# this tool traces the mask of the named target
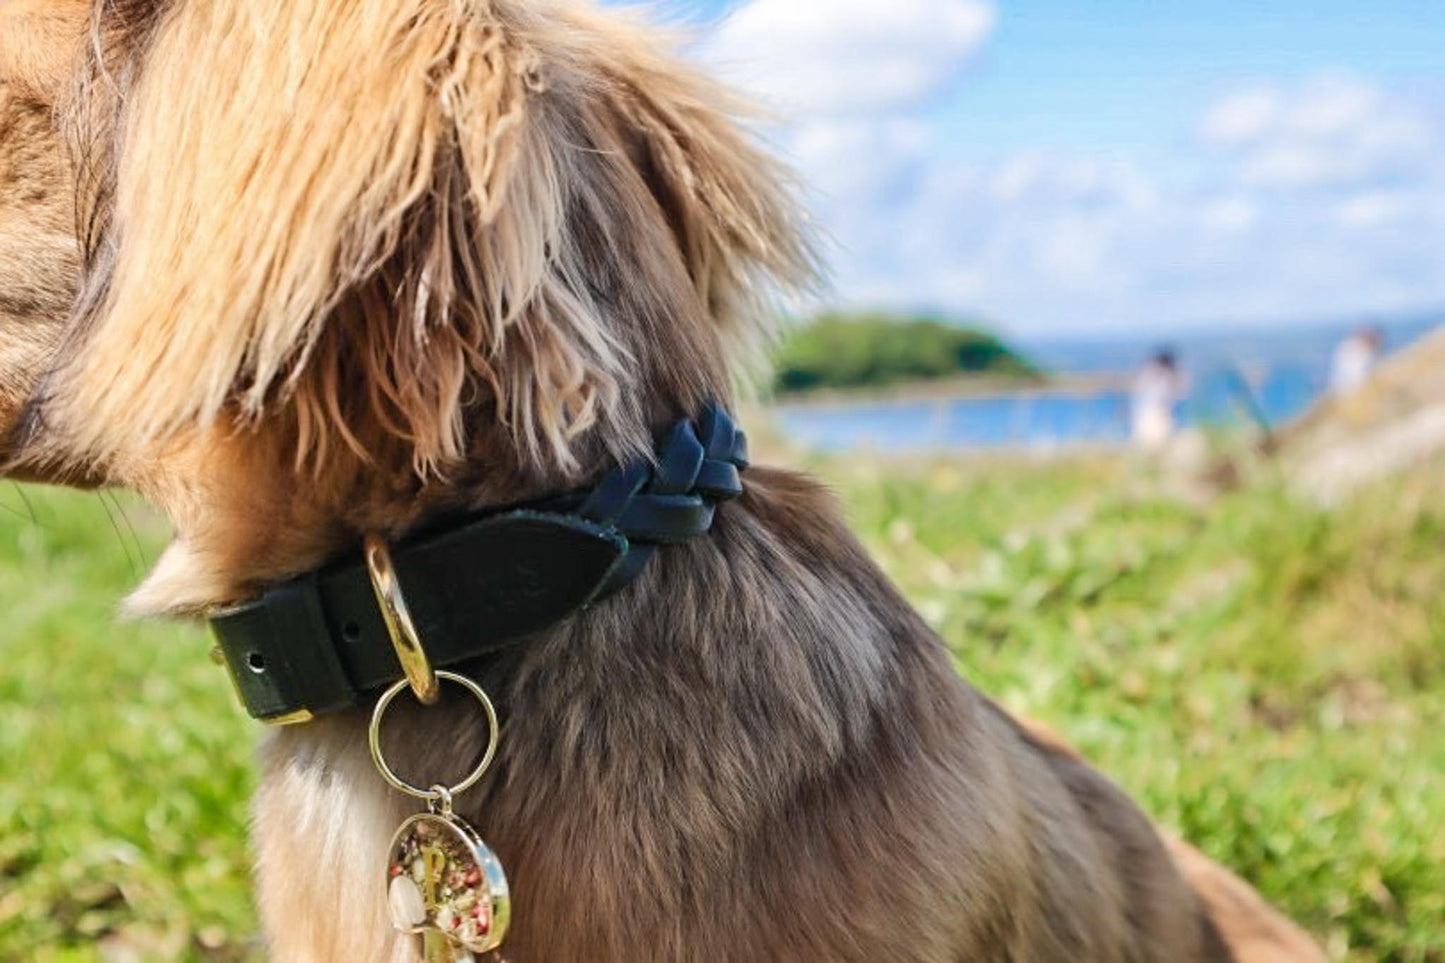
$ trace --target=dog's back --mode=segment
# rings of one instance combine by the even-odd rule
[[[672,550],[624,599],[604,604],[531,644],[517,663],[480,675],[513,716],[489,790],[459,803],[513,868],[516,915],[506,957],[518,961],[899,961],[1220,961],[1232,959],[1147,819],[1110,783],[1067,753],[1046,747],[959,679],[942,644],[896,593],[847,531],[829,497],[798,475],[754,469],[747,497],[725,509],[710,540]],[[273,744],[258,806],[262,899],[283,958],[337,958],[367,950],[366,930],[317,930],[303,923],[335,904],[338,883],[366,870],[368,855],[345,843],[358,828],[386,824],[402,814],[366,774],[366,752],[332,727],[284,732]],[[445,771],[476,750],[474,737],[451,711],[428,710],[404,719],[417,771]],[[346,780],[346,810],[325,787],[338,773]],[[317,847],[316,827],[335,826],[336,845]]]

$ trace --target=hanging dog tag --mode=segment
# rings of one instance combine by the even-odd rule
[[[396,776],[381,750],[380,726],[393,699],[411,685],[405,679],[383,694],[374,710],[370,732],[373,760],[385,781],[401,792],[426,801],[429,810],[406,819],[390,844],[385,876],[386,897],[393,924],[402,933],[422,936],[426,963],[471,963],[474,954],[488,953],[502,946],[511,917],[509,885],[500,863],[473,827],[453,813],[453,797],[475,786],[490,766],[500,737],[494,706],[476,682],[454,673],[438,671],[434,679],[459,684],[471,692],[484,709],[491,732],[487,751],[469,776],[456,786],[421,789]]]
[[[472,827],[443,808],[442,812],[418,814],[405,822],[393,839],[387,873],[388,901],[394,926],[402,932],[427,938],[429,960],[440,954],[430,946],[443,942],[453,950],[482,954],[498,948],[503,941],[510,918],[509,888],[500,864]],[[454,953],[444,959],[457,959]]]

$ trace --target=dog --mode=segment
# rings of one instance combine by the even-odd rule
[[[1119,790],[1047,734],[1018,723],[958,677],[942,644],[867,558],[822,487],[792,472],[749,466],[725,416],[737,377],[767,338],[772,294],[812,282],[815,262],[787,175],[747,133],[745,107],[669,55],[665,39],[621,14],[561,0],[0,0],[0,465],[11,478],[136,489],[171,519],[176,537],[128,605],[145,614],[226,617],[356,552],[367,535],[396,547],[471,518],[520,556],[552,536],[571,548],[549,555],[558,570],[581,571],[594,549],[611,559],[552,623],[528,623],[555,573],[500,552],[477,558],[479,577],[515,578],[496,612],[526,629],[497,656],[460,666],[491,693],[506,720],[495,762],[479,786],[453,800],[510,873],[511,926],[500,952],[508,961],[1191,961],[1319,959],[1311,942],[1235,878],[1160,834]],[[277,961],[418,960],[421,943],[396,931],[383,879],[394,830],[420,806],[379,779],[367,743],[371,691],[266,740],[254,822],[258,900],[268,948]],[[455,779],[485,755],[490,727],[452,694],[433,709],[398,701],[381,746],[413,778]],[[496,514],[582,490],[590,506],[615,479],[647,479],[657,507],[684,506],[690,536],[635,556],[642,564],[601,597],[637,547],[576,508]],[[459,644],[495,626],[479,618],[452,627]],[[690,480],[675,484],[675,453],[692,454]]]

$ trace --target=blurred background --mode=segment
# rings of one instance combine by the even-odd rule
[[[1089,0],[671,0],[644,12],[688,31],[687,54],[773,111],[763,132],[798,168],[825,244],[831,286],[789,309],[788,334],[749,421],[764,460],[805,466],[830,482],[867,546],[949,645],[962,672],[1009,707],[1058,729],[1160,820],[1241,874],[1316,936],[1334,961],[1445,962],[1445,334],[1445,5],[1436,0]],[[117,623],[112,610],[165,544],[165,526],[134,500],[10,487],[0,499],[0,960],[259,960],[244,838],[257,729],[243,717],[199,627]]]
[[[1241,417],[1270,426],[1286,424],[1335,386],[1354,386],[1382,356],[1414,344],[1443,317],[1445,280],[1436,255],[1445,242],[1445,8],[1425,0],[1286,0],[1172,4],[1119,0],[1082,4],[1053,0],[907,0],[903,2],[754,0],[675,5],[675,15],[695,21],[697,57],[779,117],[770,134],[801,172],[828,247],[832,287],[819,304],[802,309],[961,325],[1001,339],[1012,354],[963,351],[948,359],[932,341],[911,351],[893,344],[889,360],[853,343],[867,335],[836,326],[786,353],[782,389],[867,387],[976,371],[1042,375],[997,392],[931,391],[928,405],[906,390],[897,403],[784,409],[783,426],[806,443],[834,448],[860,442],[885,449],[1030,448],[1117,442],[1148,433],[1131,414],[1131,400],[1175,397],[1177,426],[1217,426]],[[1138,381],[1149,359],[1167,357],[1179,373],[1173,384]]]

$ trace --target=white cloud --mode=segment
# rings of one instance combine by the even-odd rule
[[[809,187],[815,193],[831,198],[859,197],[885,199],[907,188],[915,181],[934,146],[929,128],[915,118],[905,116],[877,119],[853,118],[826,119],[799,125],[786,143],[794,162],[809,173]]]
[[[1338,206],[1337,215],[1342,226],[1354,228],[1369,228],[1398,221],[1407,211],[1410,197],[1402,192],[1383,190],[1371,190],[1349,198]]]
[[[1249,230],[1258,222],[1259,212],[1257,205],[1250,200],[1235,196],[1220,198],[1204,202],[1201,207],[1200,221],[1205,228],[1222,233],[1237,233]]]
[[[1233,152],[1233,175],[1244,185],[1260,189],[1299,190],[1362,185],[1388,177],[1416,172],[1440,151],[1439,134],[1427,113],[1417,105],[1387,97],[1377,87],[1356,79],[1336,76],[1319,78],[1292,89],[1262,87],[1226,96],[1208,112],[1200,129],[1205,147]]]
[[[1281,116],[1285,129],[1302,136],[1323,139],[1350,135],[1364,129],[1384,108],[1380,94],[1375,88],[1348,78],[1325,78],[1308,85],[1288,102]]]
[[[1277,120],[1282,108],[1278,92],[1270,89],[1256,89],[1231,95],[1216,103],[1207,113],[1201,126],[1201,133],[1206,142],[1227,146],[1245,144],[1261,136]]]
[[[997,15],[992,0],[752,0],[728,16],[702,51],[703,58],[772,107],[797,117],[863,116],[912,110],[947,89],[992,33]]]

